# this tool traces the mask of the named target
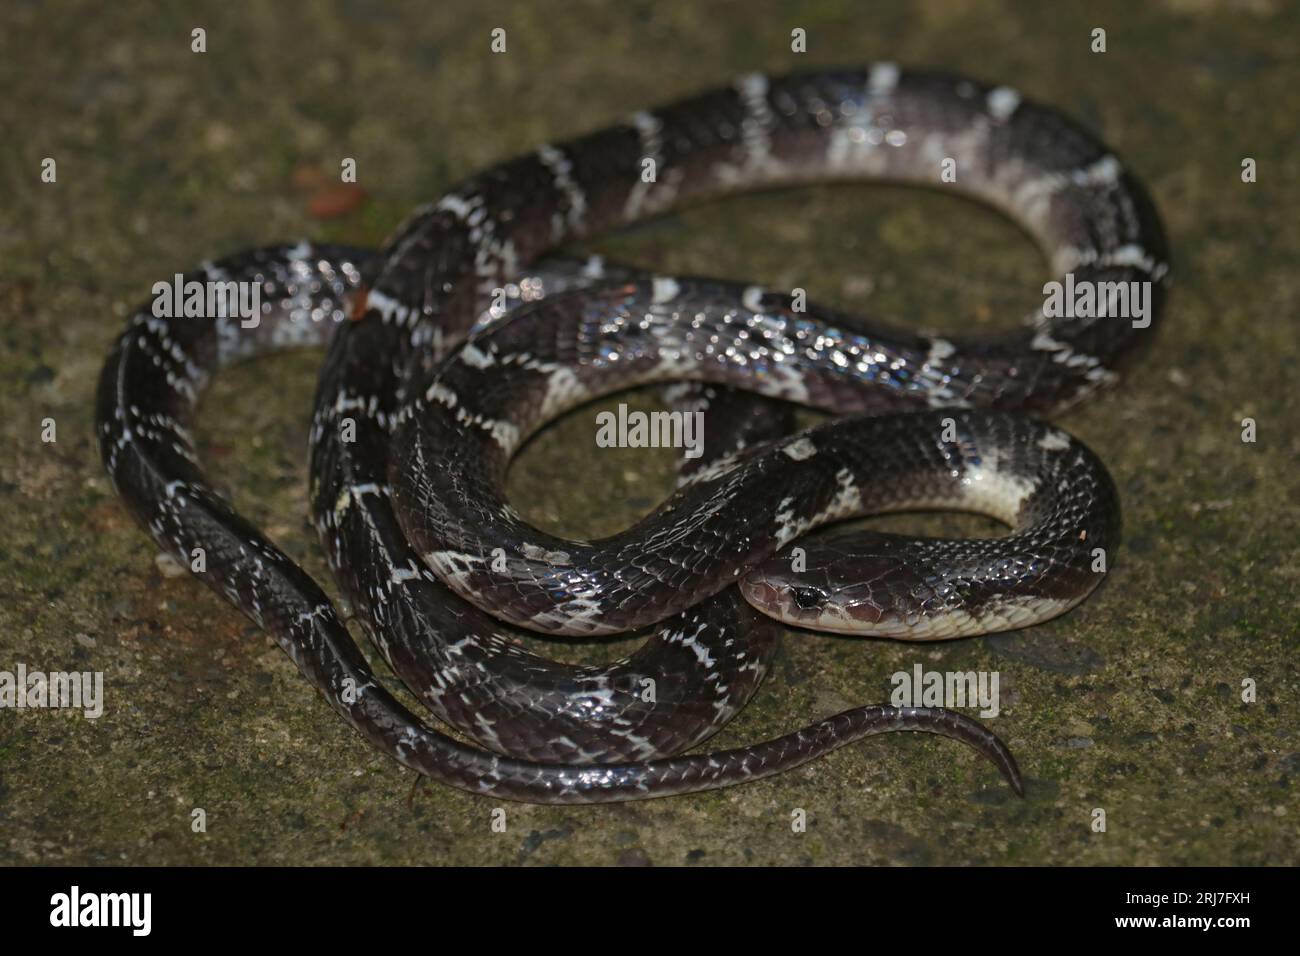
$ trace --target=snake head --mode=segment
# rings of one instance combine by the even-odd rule
[[[763,573],[762,569],[756,569],[743,579],[740,585],[743,595],[749,603],[769,616],[793,625],[808,626],[819,617],[829,597],[821,587],[802,583],[797,580],[789,581]]]
[[[881,612],[869,601],[855,601],[851,594],[838,589],[833,590],[820,583],[810,583],[804,575],[791,572],[786,565],[771,569],[760,566],[741,579],[740,588],[746,600],[760,611],[789,625],[827,631],[854,633],[869,632],[871,625],[879,621]]]
[[[802,560],[794,563],[788,555],[777,555],[757,565],[741,579],[740,586],[745,599],[758,610],[789,625],[839,633],[881,636],[907,636],[906,612],[910,602],[927,593],[925,577],[914,568],[900,538],[859,531],[820,536],[801,544]]]

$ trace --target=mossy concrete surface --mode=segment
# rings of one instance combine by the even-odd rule
[[[0,125],[3,129],[0,416],[0,669],[102,671],[105,713],[96,721],[68,711],[0,711],[0,861],[14,863],[1294,864],[1300,861],[1297,629],[1297,316],[1300,306],[1296,115],[1300,115],[1300,12],[1294,3],[1193,0],[1075,5],[962,2],[482,4],[64,4],[8,0],[0,14]],[[1165,323],[1121,386],[1055,419],[1099,452],[1122,490],[1126,538],[1103,588],[1073,614],[1023,633],[921,646],[791,633],[768,684],[715,744],[758,741],[853,705],[886,699],[894,671],[998,671],[1004,707],[991,726],[1012,745],[1028,778],[1028,798],[1016,800],[989,765],[956,743],[909,734],[876,738],[769,781],[710,794],[591,809],[502,804],[426,782],[362,743],[257,628],[187,576],[166,577],[102,474],[92,427],[92,389],[109,344],[154,283],[209,257],[299,236],[377,244],[407,211],[483,165],[744,73],[880,60],[964,70],[1057,105],[1102,134],[1152,189],[1171,235],[1176,286]],[[1045,269],[1026,238],[991,211],[935,192],[844,186],[756,196],[690,209],[588,247],[650,267],[756,280],[906,325],[947,330],[1008,327],[1037,300]],[[255,362],[221,377],[204,401],[198,430],[203,458],[237,504],[322,580],[327,577],[305,510],[305,439],[318,353]],[[669,455],[595,449],[589,409],[552,427],[529,447],[510,478],[514,501],[539,524],[576,536],[610,533],[647,511],[672,485]],[[301,169],[335,170],[353,156],[368,200],[344,216],[317,222],[294,184]],[[986,534],[973,519],[893,519],[887,526]],[[601,660],[628,647],[563,647],[569,660]],[[507,53],[488,52],[492,28],[507,30]],[[808,53],[790,53],[791,29],[807,30]],[[1107,52],[1090,52],[1091,30],[1107,30]],[[193,28],[206,29],[207,53],[190,52]],[[1258,183],[1241,182],[1244,157],[1257,161]],[[43,158],[57,160],[57,183],[41,182]],[[1242,442],[1242,419],[1257,422],[1257,442]],[[42,442],[44,419],[56,422],[57,442]]]

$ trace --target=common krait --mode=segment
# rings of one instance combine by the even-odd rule
[[[574,560],[597,555],[584,547],[523,549],[539,540],[479,481],[471,522],[442,510],[396,513],[394,497],[437,503],[444,493],[403,467],[408,456],[450,472],[437,442],[449,370],[466,364],[464,351],[441,366],[435,360],[481,323],[494,291],[515,281],[537,255],[570,239],[655,214],[702,195],[838,178],[937,182],[944,159],[955,161],[957,189],[1001,207],[1039,239],[1057,275],[1072,271],[1076,281],[1152,282],[1152,315],[1159,316],[1167,268],[1162,229],[1144,191],[1106,148],[1058,114],[972,80],[879,64],[868,70],[744,78],[733,87],[634,116],[628,123],[494,167],[416,212],[373,262],[360,262],[350,251],[301,245],[246,254],[200,271],[198,278],[256,279],[278,297],[252,334],[230,321],[162,320],[141,309],[109,358],[100,386],[98,418],[104,461],[122,497],[160,545],[187,563],[194,547],[206,553],[205,579],[276,637],[297,665],[363,735],[413,769],[466,789],[539,802],[598,802],[695,791],[766,777],[873,732],[916,729],[951,735],[983,750],[1020,789],[1015,763],[989,732],[954,712],[868,706],[767,743],[720,753],[646,760],[694,741],[655,743],[618,722],[640,687],[590,686],[561,701],[545,681],[522,685],[528,715],[483,710],[473,693],[493,688],[495,664],[509,657],[505,636],[474,633],[484,618],[466,614],[419,560],[422,548],[455,586],[493,613],[532,627],[597,632],[665,617],[681,602],[670,578],[624,566],[638,585],[626,608],[601,590],[574,591],[611,578]],[[861,385],[875,395],[849,404],[875,411],[924,407],[960,409],[881,425],[849,422],[748,455],[786,467],[830,452],[856,429],[882,428],[968,483],[1019,481],[1020,521],[1060,511],[1042,477],[1064,472],[1090,481],[1079,531],[1103,549],[1116,541],[1119,511],[1109,480],[1092,455],[1058,430],[1004,414],[961,409],[960,405],[1046,409],[1077,398],[1113,379],[1120,360],[1145,333],[1126,320],[1031,318],[1026,327],[979,342],[873,332]],[[211,370],[269,347],[321,341],[350,308],[356,321],[338,323],[319,387],[312,433],[312,509],[337,576],[382,649],[415,688],[437,713],[496,754],[457,742],[426,727],[379,686],[320,587],[211,491],[197,465],[185,421]],[[543,412],[513,435],[452,390],[455,402],[475,424],[490,479],[531,426],[596,388],[574,388],[547,357],[536,367]],[[449,564],[443,544],[486,528],[509,553],[500,580],[475,571],[476,553]],[[777,536],[713,558],[710,566],[738,580],[788,542]],[[815,496],[787,504],[789,533],[856,511]],[[702,362],[674,347],[656,358],[649,379],[700,374]],[[671,317],[674,299],[661,282],[604,294],[634,304],[638,293]],[[825,334],[816,342],[791,341],[804,358],[839,363],[853,356]],[[768,567],[747,580],[746,591],[779,611],[781,592]],[[682,620],[665,626],[664,643],[689,644],[693,657],[712,657]],[[753,379],[785,397],[801,398],[787,371]],[[952,461],[953,442],[932,435],[945,418],[957,424],[968,448]],[[713,707],[720,720],[735,706],[687,695],[673,705]],[[738,472],[726,466],[691,483],[687,495]],[[704,574],[690,578],[695,595],[728,592]],[[781,306],[741,301],[761,325]],[[639,558],[652,568],[675,564],[657,545]],[[696,688],[724,685],[726,673],[697,674]],[[1047,471],[1000,471],[988,452],[1004,462]],[[855,474],[852,494],[870,501]],[[580,736],[555,734],[556,720]],[[483,334],[509,336],[505,324]]]

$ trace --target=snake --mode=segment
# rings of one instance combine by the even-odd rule
[[[1110,149],[1056,110],[971,78],[880,63],[864,68],[748,77],[481,171],[414,212],[377,252],[308,242],[260,248],[202,264],[186,280],[257,284],[264,296],[256,326],[227,317],[164,318],[141,306],[111,350],[100,378],[95,417],[102,459],[117,493],[154,541],[271,635],[315,688],[368,741],[418,774],[473,793],[542,804],[603,803],[705,791],[777,775],[866,736],[895,731],[931,732],[971,745],[1023,795],[1023,778],[1007,746],[982,724],[944,707],[860,706],[758,744],[687,754],[743,708],[768,670],[777,633],[787,625],[926,641],[1033,624],[1073,608],[1101,581],[1095,562],[1119,544],[1119,495],[1099,458],[1069,434],[1029,415],[1062,408],[1113,382],[1162,314],[1170,268],[1162,225],[1146,190]],[[952,190],[998,208],[1036,238],[1054,274],[1078,283],[1143,284],[1151,296],[1148,319],[1034,312],[1012,331],[951,339],[874,324],[757,287],[704,278],[651,276],[603,262],[547,258],[569,243],[697,201],[739,192],[838,180],[903,182]],[[310,428],[310,508],[333,575],[370,639],[408,689],[459,738],[426,724],[381,682],[323,588],[218,493],[202,470],[189,424],[211,376],[233,362],[297,346],[326,346]],[[602,541],[569,541],[529,525],[502,491],[507,465],[531,434],[579,404],[638,384],[679,383],[674,408],[707,408],[706,457],[682,470],[679,490],[633,527]],[[923,508],[977,511],[1012,526],[1009,536],[961,541],[854,532],[802,538],[817,527],[861,515]],[[518,631],[597,637],[648,629],[637,653],[605,667],[559,664],[522,649]],[[808,431],[787,433],[789,402],[840,416]]]

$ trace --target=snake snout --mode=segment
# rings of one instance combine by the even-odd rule
[[[820,617],[830,597],[823,588],[796,579],[792,580],[781,574],[763,573],[752,573],[741,582],[741,591],[750,604],[769,615],[793,624],[812,621]]]

